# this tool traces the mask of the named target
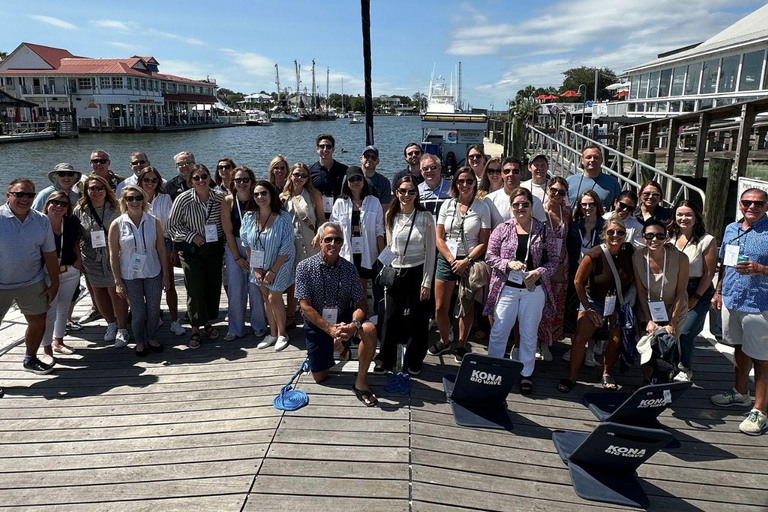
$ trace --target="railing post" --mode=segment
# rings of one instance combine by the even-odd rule
[[[656,164],[656,153],[652,151],[647,152],[643,152],[640,156],[640,161],[649,166],[655,168]],[[657,180],[655,173],[644,167],[640,167],[640,185],[646,181],[651,180]]]
[[[517,158],[522,162],[524,158],[524,126],[523,119],[515,117],[512,122],[512,139],[511,156]]]
[[[641,129],[637,124],[632,127],[632,158],[638,159],[639,152]]]
[[[699,123],[697,135],[696,154],[695,160],[696,164],[694,175],[695,178],[703,178],[704,162],[707,150],[708,134],[711,123],[711,117],[708,113],[704,112],[699,115]]]
[[[752,129],[756,115],[754,104],[747,103],[742,105],[741,114],[736,151],[736,176],[745,176],[746,173],[747,159],[749,152]]]
[[[724,226],[725,211],[730,182],[732,164],[734,160],[730,158],[712,157],[709,162],[706,190],[706,202],[704,210],[704,219],[707,232],[713,234],[717,240],[719,245],[722,241],[722,237]]]
[[[510,130],[511,126],[511,122],[505,122],[503,126],[503,157],[509,156],[509,149],[511,133]]]
[[[648,130],[648,143],[647,150],[650,152],[654,152],[657,146],[656,143],[656,139],[658,135],[658,129],[657,122],[656,121],[649,123]]]

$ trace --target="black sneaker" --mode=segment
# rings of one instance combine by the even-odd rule
[[[410,366],[407,370],[407,373],[411,375],[416,376],[420,374],[421,372],[421,367],[415,368],[410,368]]]
[[[47,364],[41,361],[36,357],[23,364],[24,370],[33,373],[40,375],[44,375],[50,373],[54,369],[54,364]]]
[[[79,331],[83,330],[83,326],[77,321],[72,321],[67,323],[66,326],[66,331]]]
[[[78,321],[80,324],[84,324],[103,318],[100,312],[96,308],[92,308],[90,312],[88,312],[85,316],[81,317]]]
[[[375,359],[374,362],[374,367],[373,372],[379,374],[387,373],[388,369],[386,366],[381,360]]]
[[[0,397],[1,399],[4,395],[4,391],[2,387],[0,387]]]
[[[464,347],[458,347],[455,352],[455,361],[459,363],[463,361],[463,357],[468,353],[468,350]]]
[[[445,353],[450,352],[451,348],[450,344],[445,344],[441,341],[443,340],[439,340],[428,349],[428,353],[433,356],[437,356]]]

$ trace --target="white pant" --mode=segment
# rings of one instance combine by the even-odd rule
[[[529,378],[533,373],[535,362],[535,354],[538,329],[546,299],[541,286],[537,286],[534,291],[504,286],[494,311],[494,323],[489,337],[488,356],[502,358],[511,332],[518,318],[520,318],[520,343],[519,350],[520,360],[524,365],[521,375]]]
[[[42,342],[42,346],[51,346],[54,337],[59,338],[63,338],[65,334],[69,308],[80,278],[80,271],[70,265],[68,269],[65,273],[59,275],[59,287],[57,295],[50,304],[46,319],[46,328]],[[50,286],[50,280],[46,276],[46,283]]]

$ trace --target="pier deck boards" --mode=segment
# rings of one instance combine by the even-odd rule
[[[556,344],[553,363],[537,363],[534,394],[524,398],[514,389],[507,402],[515,424],[513,432],[467,429],[456,426],[442,390],[441,377],[457,369],[452,357],[428,357],[422,374],[415,378],[410,396],[387,396],[384,377],[371,374],[369,382],[381,401],[379,408],[364,408],[351,392],[356,362],[337,366],[325,384],[316,385],[308,374],[300,377],[298,386],[310,395],[310,406],[286,414],[272,408],[272,399],[304,359],[302,330],[291,331],[292,346],[280,353],[258,349],[252,336],[232,342],[222,340],[227,327],[221,315],[220,338],[193,351],[168,331],[168,316],[158,338],[167,349],[139,360],[130,348],[116,350],[103,342],[103,320],[66,339],[79,350],[75,356],[61,357],[56,372],[40,377],[21,371],[22,347],[14,348],[0,358],[0,381],[7,391],[0,405],[0,510],[240,511],[283,510],[399,511],[496,510],[598,511],[622,509],[581,500],[572,489],[568,473],[553,447],[550,434],[558,428],[589,432],[597,422],[580,402],[583,393],[597,389],[597,384],[581,384],[565,397],[554,389],[567,368],[560,358],[568,344]],[[638,471],[654,510],[748,512],[768,509],[768,481],[765,476],[768,436],[748,437],[737,432],[743,410],[715,408],[708,396],[732,385],[732,364],[701,337],[695,355],[696,385],[660,419],[682,443],[681,449],[660,452]],[[639,380],[638,370],[617,377],[619,384],[632,387]],[[583,367],[581,381],[597,382],[599,371]],[[474,344],[474,351],[485,352],[482,344]]]

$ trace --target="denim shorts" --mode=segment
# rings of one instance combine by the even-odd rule
[[[313,373],[317,373],[325,371],[331,368],[335,365],[334,354],[334,341],[326,332],[306,321],[303,328],[305,336],[307,353],[310,369]],[[354,310],[350,308],[340,313],[338,317],[338,323],[348,323],[352,321],[352,317]],[[367,318],[364,322],[368,322]]]
[[[449,282],[456,282],[461,278],[456,274],[451,271],[451,266],[443,256],[442,254],[438,253],[437,257],[437,261],[435,278],[442,281]]]

